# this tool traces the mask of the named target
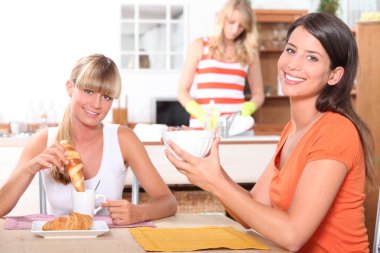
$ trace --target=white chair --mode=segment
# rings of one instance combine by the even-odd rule
[[[40,213],[43,214],[47,214],[46,203],[46,195],[43,183],[43,180],[41,172],[39,172],[39,195],[40,209]],[[137,205],[139,202],[139,182],[135,175],[133,174],[132,177],[132,190],[131,203]],[[131,170],[131,173],[134,173],[132,172]]]
[[[43,183],[43,180],[41,170],[38,174],[39,178],[39,195],[40,209],[40,213],[43,214],[47,214],[46,207],[46,195]]]
[[[131,170],[132,176],[132,184],[131,203],[137,205],[139,202],[139,182],[137,178],[133,173]]]
[[[378,202],[377,209],[376,222],[373,245],[373,253],[379,253],[380,251],[380,223],[380,190],[379,188]]]

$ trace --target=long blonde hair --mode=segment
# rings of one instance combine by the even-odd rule
[[[224,25],[225,21],[229,18],[233,11],[238,11],[242,16],[242,24],[244,30],[235,40],[234,47],[238,62],[244,65],[248,64],[249,65],[253,63],[255,54],[259,53],[258,52],[258,34],[256,26],[256,21],[254,13],[249,3],[245,0],[229,0],[218,14],[217,19],[215,33],[210,39],[209,46],[210,56],[223,56],[225,48],[224,37]]]
[[[121,79],[120,74],[116,65],[110,58],[100,54],[94,54],[78,60],[73,69],[70,76],[70,80],[74,86],[80,89],[87,89],[110,97],[114,99],[119,97],[121,92]],[[58,131],[56,139],[58,141],[63,140],[67,140],[71,145],[75,146],[75,142],[71,125],[71,107],[69,103],[66,109],[61,122],[58,127]],[[67,183],[71,180],[66,173],[60,173],[56,170],[52,170],[52,177],[63,183]]]

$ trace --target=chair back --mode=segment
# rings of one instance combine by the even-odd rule
[[[139,202],[139,182],[136,176],[133,174],[132,177],[132,193],[131,200],[132,204],[137,205]],[[132,172],[131,170],[131,173],[134,173]]]
[[[39,178],[39,192],[40,210],[40,214],[47,214],[46,201],[46,194],[43,182],[43,177],[41,173],[41,171],[40,170],[38,174]],[[132,177],[132,192],[131,203],[137,205],[139,202],[139,182],[135,175],[133,174]],[[132,172],[131,170],[131,173],[134,173]]]
[[[40,214],[47,214],[46,205],[46,194],[43,182],[43,178],[42,173],[41,171],[38,172],[39,180],[39,194],[40,210]]]

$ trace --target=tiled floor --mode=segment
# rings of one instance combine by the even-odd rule
[[[215,212],[226,213],[224,208],[220,201],[211,194],[202,190],[197,187],[190,185],[169,185],[170,188],[177,200],[178,204],[178,212],[184,213],[197,212]],[[123,198],[130,200],[131,198],[131,191],[130,187],[126,187],[123,194]],[[140,202],[147,202],[147,195],[140,188]],[[245,183],[247,184],[241,184],[239,185],[247,190],[251,190],[254,184]]]
[[[225,209],[218,199],[211,194],[200,189],[194,186],[175,185],[171,185],[170,188],[177,200],[178,204],[178,212],[183,213],[208,212],[216,212],[225,213]],[[123,198],[130,200],[131,198],[131,190],[128,186],[124,190]],[[140,188],[140,202],[144,202],[147,201],[147,195]],[[248,191],[252,189],[253,184],[239,184]]]

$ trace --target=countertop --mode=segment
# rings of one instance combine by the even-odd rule
[[[13,136],[9,137],[1,137],[0,140],[0,147],[23,147],[28,140],[29,140],[30,136],[26,137],[22,137]]]
[[[221,138],[221,144],[239,144],[250,143],[248,144],[257,143],[276,143],[280,140],[280,136],[275,134],[258,134],[253,130],[240,135],[227,137],[228,138]],[[157,124],[137,124],[134,129],[135,132],[141,141],[146,145],[158,145],[162,144],[161,141],[162,132],[166,130],[166,126]]]
[[[277,125],[259,124],[255,124],[252,130],[238,136],[233,136],[226,138],[222,138],[221,141],[222,144],[253,144],[272,143],[276,143],[279,141],[281,132],[283,126]],[[130,128],[134,128],[135,133],[139,136],[140,140],[146,145],[161,145],[161,132],[168,126],[157,124],[132,124]],[[23,147],[27,141],[31,137],[28,135],[12,136],[8,134],[0,136],[0,147]]]
[[[53,252],[57,253],[64,252],[90,252],[94,253],[115,252],[145,252],[137,243],[131,235],[128,228],[122,228],[112,229],[108,232],[96,238],[80,239],[76,238],[66,239],[45,239],[36,235],[32,234],[30,230],[4,230],[4,220],[0,219],[0,247],[2,252],[27,252],[31,253],[36,252],[40,253],[47,252]],[[217,214],[180,213],[170,217],[154,221],[153,222],[158,228],[171,228],[169,227],[182,228],[212,226],[230,226],[257,239],[271,248],[264,252],[288,252],[269,240],[263,237],[251,230],[244,229],[241,225],[223,215]],[[265,251],[252,249],[244,250],[212,249],[214,250],[204,250],[196,252],[211,252],[215,253],[240,252],[248,253],[249,252],[263,252]]]

